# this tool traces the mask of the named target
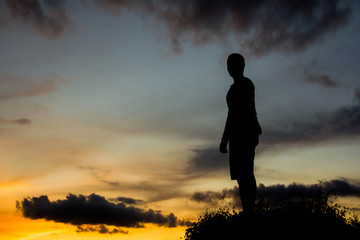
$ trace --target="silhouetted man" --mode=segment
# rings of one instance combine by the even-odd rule
[[[227,69],[234,82],[231,86],[227,94],[226,98],[228,109],[228,113],[225,128],[219,148],[221,153],[227,153],[227,145],[229,142],[229,151],[230,173],[232,180],[237,180],[239,186],[240,196],[242,203],[243,209],[245,213],[252,213],[254,209],[256,196],[256,182],[254,174],[254,165],[255,149],[259,142],[259,136],[262,132],[260,125],[257,119],[257,115],[255,105],[255,89],[254,85],[250,79],[246,78],[243,74],[245,66],[245,61],[242,55],[234,53],[227,58]]]

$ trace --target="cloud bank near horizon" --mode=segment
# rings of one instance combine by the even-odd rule
[[[325,181],[315,184],[308,185],[297,183],[293,183],[288,185],[280,184],[266,186],[263,184],[259,184],[257,188],[257,199],[263,199],[270,203],[282,202],[291,199],[302,199],[317,195],[320,190],[329,195],[344,197],[355,197],[360,198],[360,183],[351,181],[346,179],[333,179],[335,180]],[[231,189],[226,188],[218,192],[214,191],[200,191],[196,192],[190,196],[190,199],[197,202],[210,203],[214,203],[224,199],[228,199],[235,204],[240,204],[239,189],[237,186]]]
[[[172,213],[165,215],[158,211],[150,209],[146,210],[137,206],[144,204],[145,201],[128,197],[120,197],[107,199],[104,197],[96,194],[92,194],[88,196],[80,195],[68,194],[64,200],[60,200],[50,201],[48,196],[32,197],[25,198],[21,201],[16,202],[17,209],[20,210],[25,218],[34,219],[45,219],[45,220],[71,224],[77,227],[76,232],[97,232],[105,234],[114,234],[119,233],[126,234],[129,232],[121,228],[143,228],[145,223],[152,223],[157,225],[167,227],[188,226],[192,223],[190,221],[180,220]],[[293,183],[288,185],[278,184],[266,186],[260,183],[257,188],[257,200],[262,199],[271,204],[286,201],[290,199],[295,200],[316,196],[320,190],[324,193],[332,196],[345,197],[353,197],[360,198],[360,183],[343,178],[326,181],[322,181],[316,184],[309,184]],[[235,186],[233,189],[225,188],[220,191],[197,191],[192,194],[187,196],[188,199],[200,203],[213,204],[223,200],[229,201],[233,204],[240,205],[239,188]]]
[[[50,201],[47,195],[43,195],[39,197],[24,198],[22,201],[17,201],[16,205],[18,210],[20,210],[25,218],[51,220],[56,222],[67,223],[77,226],[77,231],[81,232],[96,231],[103,233],[125,233],[127,232],[117,228],[110,230],[103,225],[109,225],[119,227],[142,228],[145,223],[151,223],[167,227],[174,227],[188,224],[187,222],[181,221],[172,213],[165,215],[158,211],[150,209],[146,210],[135,206],[127,206],[124,202],[131,202],[132,205],[143,201],[121,197],[114,199],[115,203],[102,196],[93,193],[89,196],[68,194],[64,200]],[[90,227],[86,225],[98,225],[98,227]]]

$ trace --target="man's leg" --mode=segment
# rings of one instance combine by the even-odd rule
[[[254,174],[254,167],[255,149],[259,141],[257,136],[253,136],[248,138],[233,140],[229,141],[230,151],[229,157],[230,159],[230,165],[231,175],[232,179],[236,179],[238,183],[240,196],[244,212],[249,213],[253,213],[255,205],[256,195],[256,180]]]
[[[240,196],[244,212],[249,214],[253,213],[255,205],[256,195],[256,180],[253,172],[247,172],[249,173],[243,174],[241,178],[237,179],[239,187]]]
[[[245,213],[253,213],[255,205],[256,195],[256,180],[254,174],[254,167],[255,149],[256,145],[252,146],[249,146],[244,152],[241,161],[243,161],[240,177],[238,178],[238,182],[240,194],[240,196],[242,203],[243,209]]]

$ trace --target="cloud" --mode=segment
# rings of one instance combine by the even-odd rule
[[[344,85],[327,74],[319,72],[319,69],[326,67],[321,63],[316,60],[312,59],[313,60],[305,59],[299,59],[295,64],[286,68],[283,72],[286,78],[294,78],[294,76],[298,76],[301,82],[308,84],[315,84],[327,88],[336,88]]]
[[[166,31],[163,35],[170,41],[170,48],[175,53],[180,53],[184,42],[190,42],[197,46],[214,42],[219,42],[226,45],[229,38],[234,34],[242,51],[261,56],[272,51],[289,52],[297,52],[322,39],[325,35],[345,26],[349,19],[351,12],[350,6],[346,6],[345,2],[340,0],[326,1],[317,0],[313,1],[273,1],[259,0],[255,1],[219,0],[208,1],[204,0],[182,1],[168,1],[162,0],[158,1],[102,0],[96,0],[97,4],[104,9],[112,12],[131,11],[143,17],[150,16],[165,26]],[[51,38],[61,36],[70,25],[70,21],[66,12],[64,0],[50,0],[46,1],[32,0],[5,0],[7,8],[10,12],[10,18],[21,20],[24,24],[30,24],[43,35]]]
[[[355,97],[354,95],[356,101],[360,106],[360,89],[356,89],[355,91],[355,95],[354,93]]]
[[[0,124],[8,124],[10,123],[20,125],[28,125],[32,123],[32,121],[30,119],[26,118],[21,118],[10,121],[3,118],[0,118]]]
[[[121,11],[125,10],[130,11],[134,11],[137,13],[141,14],[145,12],[151,12],[155,11],[155,4],[159,5],[160,7],[161,2],[157,3],[154,3],[154,1],[150,0],[142,0],[138,1],[126,0],[95,0],[95,1],[99,6],[108,11],[111,11],[115,13],[121,13]]]
[[[0,100],[4,100],[20,98],[24,98],[36,96],[51,93],[57,91],[59,84],[67,81],[57,74],[53,74],[53,75],[46,77],[36,81],[32,80],[33,79],[18,77],[20,76],[10,75],[0,76],[0,82],[1,86],[0,93]]]
[[[266,146],[274,145],[294,143],[295,144],[312,144],[317,142],[335,139],[345,139],[355,137],[360,135],[360,106],[358,103],[357,105],[339,108],[334,111],[315,115],[317,120],[310,122],[294,122],[291,129],[287,131],[271,130],[265,131],[261,139]]]
[[[100,225],[98,226],[77,226],[77,228],[76,232],[80,233],[85,232],[97,232],[101,234],[118,234],[116,233],[128,234],[128,231],[123,230],[120,228],[116,228],[110,229],[104,225]]]
[[[295,199],[300,199],[302,198],[316,195],[319,191],[319,186],[326,193],[332,195],[343,197],[360,197],[360,183],[352,183],[345,179],[334,179],[336,180],[326,181],[316,184],[308,185],[293,183],[287,186],[281,184],[269,186],[265,186],[262,184],[259,185],[257,191],[259,198],[264,198],[271,202],[275,202],[284,201],[290,198]]]
[[[179,170],[179,168],[169,168],[165,169],[163,168],[155,174],[157,176],[151,176],[145,181],[119,181],[108,176],[111,170],[101,167],[81,166],[78,168],[86,171],[101,184],[104,191],[115,191],[119,192],[126,191],[135,191],[144,193],[147,197],[146,201],[122,196],[115,198],[109,198],[108,200],[115,203],[120,202],[131,205],[140,205],[182,197],[186,191],[186,188],[191,180],[198,177],[198,173],[193,171],[188,172],[188,168]]]
[[[353,139],[360,136],[360,109],[359,90],[355,90],[355,98],[358,102],[357,105],[341,107],[332,111],[320,114],[316,113],[315,116],[315,120],[307,122],[293,122],[290,128],[282,130],[270,129],[263,129],[263,133],[260,137],[260,143],[256,150],[256,154],[261,154],[269,150],[275,150],[284,145],[287,147],[295,146],[297,147],[310,145],[322,142],[340,139]],[[184,170],[190,177],[191,174],[198,176],[199,174],[203,176],[210,175],[228,168],[228,155],[220,154],[217,146],[211,146],[201,149],[190,149],[195,155],[189,159],[188,164]]]
[[[111,198],[107,200],[110,200],[108,201],[119,202],[130,205],[135,205],[142,204],[145,202],[142,200],[126,197],[118,197],[116,198]]]
[[[346,25],[351,15],[351,8],[348,2],[339,0],[325,1],[320,0],[308,1],[284,0],[276,1],[258,0],[254,1],[222,0],[214,0],[210,1],[202,0],[183,1],[179,0],[170,1],[162,0],[135,1],[127,0],[94,0],[99,7],[113,13],[120,13],[124,11],[134,12],[144,18],[148,26],[152,26],[157,35],[164,37],[169,41],[171,50],[175,53],[181,53],[185,42],[190,42],[196,46],[216,42],[227,46],[229,38],[235,38],[242,51],[259,56],[275,51],[282,52],[298,52],[319,41],[326,35]],[[25,24],[31,25],[43,35],[52,38],[61,36],[70,26],[70,20],[66,11],[64,0],[49,0],[45,1],[35,0],[5,0],[10,16],[7,18],[20,20]],[[157,24],[151,24],[148,18],[164,27],[165,32],[161,32],[162,28]],[[0,20],[5,25],[6,20]]]
[[[197,202],[212,203],[216,202],[223,199],[228,198],[232,199],[233,202],[239,202],[238,192],[238,188],[236,187],[233,188],[235,189],[223,189],[222,192],[208,191],[203,192],[199,191],[195,192],[194,194],[190,196],[190,199]]]
[[[151,209],[147,210],[131,206],[127,206],[123,203],[113,203],[105,199],[104,197],[94,194],[88,196],[80,195],[68,194],[65,200],[50,201],[48,197],[45,195],[39,197],[25,198],[20,202],[17,202],[17,207],[22,213],[24,217],[32,219],[40,219],[51,220],[57,222],[67,223],[78,226],[86,224],[91,225],[112,225],[118,227],[144,227],[143,223],[153,223],[161,226],[174,227],[183,222],[177,220],[177,218],[172,212],[168,215],[164,215],[159,211],[155,211]]]
[[[314,84],[318,84],[322,86],[332,88],[338,87],[341,85],[327,75],[323,74],[317,75],[319,74],[312,74],[306,73],[306,75],[304,79],[303,78],[304,82]]]
[[[260,184],[257,188],[257,199],[266,199],[270,203],[285,201],[291,199],[300,199],[309,197],[314,196],[319,193],[320,186],[323,192],[331,195],[343,197],[356,197],[360,198],[360,183],[353,183],[348,180],[344,179],[334,179],[336,180],[324,181],[318,184],[306,185],[304,184],[294,183],[287,185],[280,184],[267,186]],[[234,203],[240,203],[239,192],[238,186],[233,188],[231,189],[223,189],[222,191],[218,192],[213,191],[197,192],[190,196],[190,199],[197,202],[209,203],[213,203],[223,199],[229,199]]]
[[[346,6],[346,2],[337,0],[327,1],[318,0],[314,1],[298,1],[292,0],[270,1],[262,0],[252,1],[224,0],[163,1],[136,1],[124,0],[120,1],[106,0],[97,0],[96,2],[105,9],[115,9],[133,11],[143,16],[151,14],[158,22],[163,23],[167,31],[164,35],[169,39],[172,51],[179,54],[182,50],[182,43],[188,41],[196,45],[201,45],[214,42],[220,42],[226,44],[229,38],[233,36],[237,39],[242,51],[261,56],[272,51],[287,52],[295,52],[300,51],[314,43],[319,41],[326,35],[346,25],[352,12],[350,6]]]
[[[53,38],[54,37],[58,37],[64,33],[65,29],[69,27],[69,20],[65,12],[64,5],[65,0],[48,0],[44,1],[34,0],[5,0],[6,6],[9,10],[11,15],[11,18],[21,20],[23,23],[31,25],[42,34],[47,37]]]
[[[220,153],[218,149],[216,148],[208,147],[210,148],[198,149],[194,149],[191,151],[195,154],[194,155],[190,160],[184,171],[188,174],[196,174],[196,175],[200,174],[204,176],[208,174],[213,174],[213,171],[220,170],[228,167],[228,156]]]
[[[22,125],[27,125],[32,123],[33,122],[29,119],[25,118],[22,118],[14,120],[11,122],[17,124]]]

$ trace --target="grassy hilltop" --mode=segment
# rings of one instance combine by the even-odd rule
[[[264,200],[258,202],[256,206],[256,210],[254,214],[249,216],[235,210],[226,210],[220,209],[207,212],[202,216],[190,227],[186,231],[184,240],[202,240],[217,239],[221,240],[230,239],[259,239],[263,237],[270,239],[334,239],[335,236],[338,239],[360,239],[360,223],[357,217],[354,215],[349,218],[346,217],[346,209],[337,205],[329,204],[328,199],[329,196],[320,191],[314,196],[301,199],[291,199],[283,202],[270,205]]]

